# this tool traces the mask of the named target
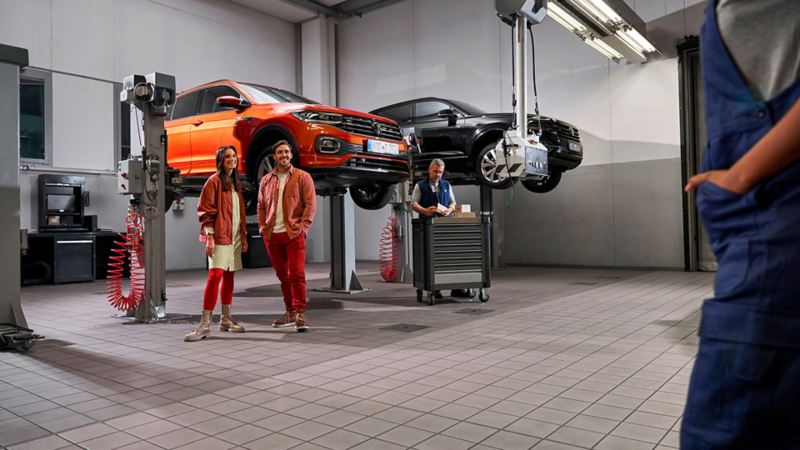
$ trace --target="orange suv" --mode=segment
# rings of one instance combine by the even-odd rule
[[[290,141],[294,146],[293,165],[311,173],[320,196],[348,189],[355,203],[364,209],[380,209],[391,199],[393,185],[411,177],[407,146],[395,121],[375,115],[323,105],[282,89],[221,79],[189,90],[178,95],[165,126],[168,138],[168,165],[180,171],[185,192],[198,193],[207,177],[215,172],[215,151],[222,145],[233,145],[239,153],[239,171],[243,176],[247,190],[245,196],[249,212],[255,207],[258,184],[262,176],[272,170],[274,162],[269,150],[272,144],[282,139]]]

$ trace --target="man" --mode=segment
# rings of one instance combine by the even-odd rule
[[[453,191],[449,182],[443,179],[444,167],[444,162],[440,159],[436,158],[431,161],[428,170],[428,178],[420,180],[413,189],[411,208],[421,215],[428,216],[433,216],[437,214],[448,216],[453,212],[456,203]],[[446,208],[440,213],[437,206],[441,204]]]
[[[686,187],[687,192],[697,188],[697,206],[719,264],[713,297],[703,302],[698,352],[691,376],[681,432],[681,450],[744,449],[800,449],[797,406],[800,401],[800,217],[800,53],[796,50],[800,22],[796,0],[718,0],[709,2],[701,35],[702,65],[708,145],[703,155],[702,173],[691,178]]]
[[[288,141],[282,140],[272,146],[275,164],[274,170],[262,178],[259,189],[257,208],[259,227],[275,272],[280,282],[286,310],[284,315],[273,322],[273,327],[287,327],[294,326],[297,332],[306,332],[309,328],[305,313],[307,304],[305,271],[306,237],[313,220],[316,209],[316,194],[313,180],[308,173],[292,166],[292,148]]]
[[[428,177],[419,181],[415,186],[412,195],[412,201],[411,205],[412,209],[421,215],[428,216],[440,215],[443,216],[449,216],[454,210],[456,203],[453,190],[449,182],[443,179],[444,167],[444,163],[441,159],[437,158],[431,161],[428,170]],[[435,298],[441,299],[442,295],[440,290],[434,291]],[[439,209],[439,204],[445,208],[441,212]]]

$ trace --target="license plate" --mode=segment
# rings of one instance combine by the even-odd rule
[[[399,155],[399,144],[383,141],[368,139],[367,142],[367,152],[386,154],[393,155]]]
[[[573,152],[582,153],[582,145],[577,143],[574,143],[570,142],[569,145],[569,150]]]

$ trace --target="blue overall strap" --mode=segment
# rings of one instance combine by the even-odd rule
[[[715,297],[704,302],[700,336],[736,342],[779,346],[800,347],[800,164],[795,163],[743,195],[737,195],[711,183],[701,185],[697,193],[697,205],[719,265],[715,286]],[[800,97],[800,79],[772,99],[762,101],[753,96],[722,40],[717,23],[715,0],[709,4],[701,34],[701,58],[706,108],[707,145],[702,158],[702,171],[730,168],[778,122]]]

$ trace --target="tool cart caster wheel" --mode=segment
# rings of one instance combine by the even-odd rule
[[[432,291],[428,293],[428,304],[429,306],[433,306],[435,302],[435,295],[433,291]]]
[[[419,302],[423,302],[423,292],[421,289],[417,289],[416,293],[417,297],[417,301]]]
[[[488,292],[485,288],[481,288],[483,289],[480,289],[479,298],[480,301],[486,303],[484,302],[488,302],[489,298],[489,296]]]
[[[476,297],[478,290],[474,288],[470,288],[469,290],[468,288],[468,295],[470,299],[474,299]]]

